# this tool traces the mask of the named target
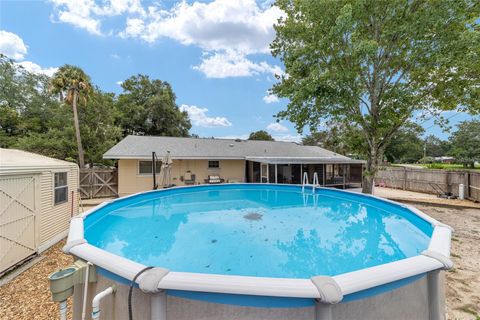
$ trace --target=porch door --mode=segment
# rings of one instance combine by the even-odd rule
[[[0,176],[0,273],[26,258],[36,252],[36,232],[35,223],[38,204],[37,193],[36,189],[38,179],[36,175],[25,176],[25,175],[11,175],[7,176]]]
[[[268,183],[269,181],[269,171],[268,167],[269,167],[267,163],[261,163],[260,165],[261,179],[261,183]]]

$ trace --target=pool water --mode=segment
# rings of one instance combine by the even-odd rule
[[[172,271],[249,276],[292,278],[308,278],[318,275],[327,275],[331,276],[391,262],[417,255],[427,248],[432,231],[431,225],[403,207],[374,198],[335,190],[318,189],[314,195],[310,188],[303,192],[300,186],[241,184],[168,189],[156,192],[150,192],[119,200],[96,211],[85,219],[85,237],[90,244],[112,253],[146,265],[164,267]]]

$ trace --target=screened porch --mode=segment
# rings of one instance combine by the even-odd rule
[[[363,162],[359,160],[352,160],[343,163],[333,162],[327,162],[327,160],[297,158],[291,159],[255,158],[251,158],[246,161],[246,182],[259,183],[302,184],[302,178],[305,173],[307,174],[309,183],[313,182],[314,173],[317,173],[320,186],[341,188],[343,189],[355,187],[361,187],[362,184]]]

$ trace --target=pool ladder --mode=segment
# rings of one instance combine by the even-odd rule
[[[308,176],[306,171],[303,176],[302,183],[302,190],[304,206],[307,206],[309,201],[309,193],[305,193],[305,186],[311,186],[312,188],[313,204],[314,208],[317,208],[318,202],[318,195],[314,192],[316,192],[316,186],[319,186],[318,177],[317,173],[315,172],[314,171],[313,182],[314,183],[310,184],[308,182]]]
[[[308,177],[308,173],[306,172],[304,172],[302,182],[302,192],[305,192],[305,186],[311,186],[312,188],[312,193],[315,194],[315,190],[316,186],[320,186],[319,185],[318,175],[317,172],[314,172],[312,184],[309,184]]]

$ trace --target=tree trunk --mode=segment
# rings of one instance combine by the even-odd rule
[[[362,188],[362,193],[371,194],[373,193],[374,179],[374,174],[372,174],[372,171],[368,169],[370,167],[371,169],[371,165],[368,163],[371,161],[367,160],[366,169],[364,172]]]
[[[362,193],[372,194],[374,186],[374,180],[375,176],[378,171],[379,163],[383,156],[383,152],[377,152],[376,148],[372,148],[375,150],[370,150],[367,160],[366,167],[363,173]]]
[[[80,131],[78,116],[77,109],[77,102],[78,94],[76,90],[75,90],[73,94],[73,98],[72,105],[74,121],[75,130],[77,143],[78,152],[79,164],[80,168],[84,168],[85,167],[84,156],[83,146],[82,145]]]

